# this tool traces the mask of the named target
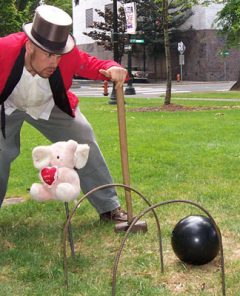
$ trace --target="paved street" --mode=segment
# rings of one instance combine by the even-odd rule
[[[191,92],[216,91],[226,91],[230,89],[234,82],[190,82],[188,81],[184,82],[175,82],[175,80],[172,84],[172,93]],[[133,86],[136,92],[136,95],[130,95],[126,97],[151,98],[157,97],[165,93],[166,86],[165,82],[159,82],[157,83],[134,83]],[[90,81],[79,81],[72,87],[72,91],[77,95],[83,97],[87,96],[94,97],[99,97],[103,96],[103,90],[102,83]],[[109,85],[109,93],[112,89],[111,83]],[[127,85],[125,85],[124,88],[125,89]]]

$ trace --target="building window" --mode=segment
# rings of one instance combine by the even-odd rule
[[[88,28],[93,26],[93,8],[89,9],[86,9],[86,27]]]

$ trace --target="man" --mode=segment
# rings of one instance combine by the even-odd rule
[[[6,193],[11,163],[20,153],[20,132],[23,121],[27,122],[38,130],[52,142],[64,141],[72,139],[80,143],[87,143],[90,147],[89,159],[86,166],[78,172],[81,180],[81,186],[84,193],[98,186],[113,183],[104,159],[96,142],[91,126],[77,107],[78,101],[77,97],[69,91],[73,75],[77,75],[91,79],[100,80],[110,79],[116,83],[116,87],[122,87],[127,75],[126,70],[113,61],[103,61],[89,55],[76,47],[74,39],[69,32],[72,22],[71,17],[59,8],[47,5],[41,5],[37,9],[32,23],[23,25],[24,32],[15,33],[0,39],[0,93],[1,115],[0,152],[0,207]],[[90,196],[89,200],[100,215],[101,219],[119,222],[127,220],[127,215],[121,208],[114,188],[100,190]]]

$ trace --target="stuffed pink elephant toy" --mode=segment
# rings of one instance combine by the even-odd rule
[[[78,144],[76,141],[70,140],[66,142],[57,142],[48,146],[39,146],[34,148],[32,152],[33,163],[36,168],[40,170],[39,176],[42,184],[36,183],[32,184],[30,191],[32,198],[38,201],[57,200],[65,202],[76,200],[79,195],[81,190],[80,185],[80,180],[78,175],[74,168],[80,169],[86,165],[89,153],[89,146],[86,144]]]

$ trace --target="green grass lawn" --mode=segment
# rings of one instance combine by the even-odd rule
[[[208,210],[216,221],[222,233],[225,257],[227,295],[240,295],[240,201],[239,197],[240,153],[240,102],[222,101],[208,101],[203,98],[214,98],[209,94],[198,94],[202,101],[192,101],[189,94],[173,95],[172,103],[190,106],[209,106],[217,109],[195,111],[163,112],[135,112],[135,108],[148,107],[156,107],[162,105],[162,99],[126,99],[129,159],[131,186],[139,191],[150,200],[152,204],[171,199],[183,199],[195,201]],[[62,241],[62,231],[65,220],[64,205],[58,202],[38,203],[31,200],[27,190],[33,182],[38,181],[38,172],[32,167],[31,152],[33,147],[49,143],[28,125],[24,125],[22,132],[22,143],[21,156],[13,163],[7,197],[22,196],[26,198],[27,202],[2,208],[0,218],[0,260],[1,264],[0,275],[0,295],[10,296],[47,295],[51,296],[68,295],[98,296],[111,295],[111,280],[113,263],[124,234],[114,234],[113,225],[99,223],[96,212],[86,200],[82,203],[72,221],[76,252],[76,260],[69,259],[69,291],[64,288]],[[160,274],[157,234],[154,219],[151,214],[144,216],[150,230],[145,234],[130,235],[122,255],[117,276],[117,295],[142,295],[146,296],[165,295],[221,295],[221,283],[219,257],[207,265],[196,267],[183,264],[177,259],[172,250],[170,241],[172,228],[180,219],[190,214],[200,214],[199,210],[187,205],[170,205],[156,209],[162,225],[165,268],[164,274]],[[93,125],[99,144],[106,159],[115,182],[122,183],[116,106],[107,104],[108,98],[82,98],[80,104],[82,111]],[[137,214],[146,209],[146,205],[136,194],[132,194],[134,213]],[[215,98],[233,98],[233,92],[219,93]],[[118,188],[120,198],[124,207],[124,191]],[[240,98],[240,93],[234,92],[234,98]],[[191,94],[195,99],[197,94]]]
[[[213,92],[200,92],[192,93],[194,92],[178,93],[174,93],[172,94],[172,98],[192,98],[190,99],[196,98],[207,99],[205,98],[220,99],[240,99],[240,92],[238,91],[230,91],[226,92],[222,91],[217,91]]]

